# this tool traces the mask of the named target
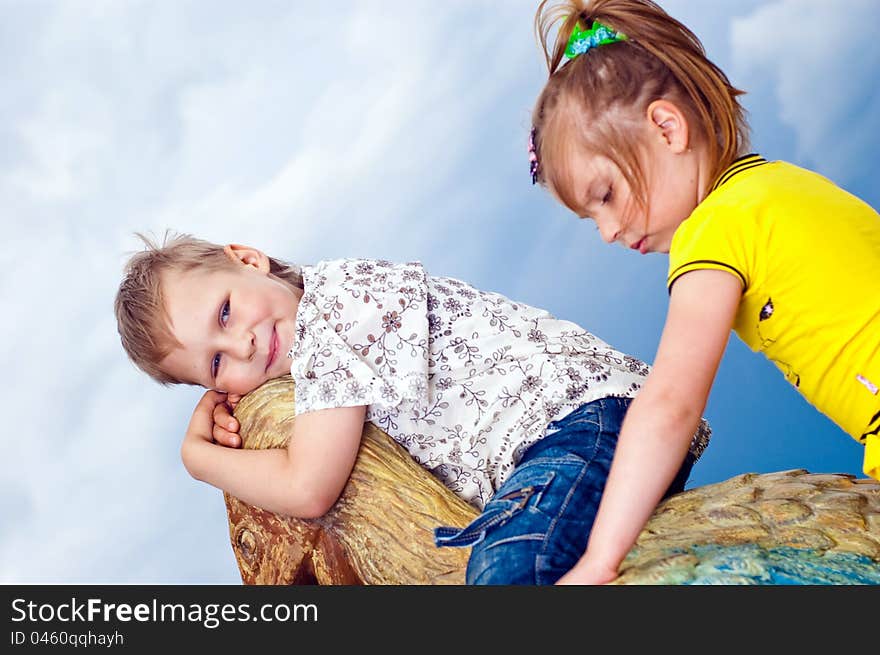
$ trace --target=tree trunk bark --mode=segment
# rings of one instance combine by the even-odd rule
[[[661,502],[621,567],[617,584],[880,584],[880,482],[844,474],[812,474],[802,469],[764,474],[744,474],[723,482],[691,489]],[[353,473],[335,506],[319,520],[292,519],[253,507],[225,494],[232,545],[244,584],[464,584],[469,548],[436,548],[433,543],[433,528],[442,525],[465,527],[478,513],[448,490],[384,432],[367,423]],[[294,390],[291,378],[274,379],[241,400],[236,410],[244,448],[278,448],[286,446],[294,418]]]
[[[225,493],[233,548],[244,584],[463,584],[469,548],[437,548],[433,543],[433,528],[440,525],[465,527],[478,513],[413,460],[409,453],[374,425],[366,423],[360,449],[351,477],[334,507],[320,519],[301,520],[254,508]],[[270,381],[241,400],[236,410],[244,448],[285,448],[294,419],[294,387],[290,377]]]

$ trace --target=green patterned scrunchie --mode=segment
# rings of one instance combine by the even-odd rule
[[[586,30],[580,29],[580,22],[576,23],[573,31],[569,39],[565,52],[565,56],[571,60],[585,53],[591,49],[603,45],[627,40],[626,36],[597,21],[593,21],[591,28]]]

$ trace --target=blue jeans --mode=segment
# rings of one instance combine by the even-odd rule
[[[465,528],[440,527],[435,529],[435,543],[439,546],[472,547],[466,571],[467,584],[520,585],[552,585],[577,562],[584,553],[606,481],[617,442],[618,434],[630,400],[608,397],[584,405],[548,426],[548,430],[556,429],[526,450],[514,471],[488,502],[479,516]],[[682,491],[695,459],[689,454],[664,497]]]

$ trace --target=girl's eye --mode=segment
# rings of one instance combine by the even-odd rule
[[[601,203],[603,206],[610,202],[612,197],[612,190],[610,186],[607,192],[603,198]]]
[[[229,316],[230,310],[230,304],[229,300],[226,300],[221,307],[219,318],[220,323],[223,327],[227,324]]]
[[[211,368],[211,373],[212,379],[216,379],[219,369],[221,357],[220,353],[216,353],[212,361]]]

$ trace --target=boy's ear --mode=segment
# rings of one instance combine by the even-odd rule
[[[690,145],[689,138],[689,126],[684,112],[674,103],[664,99],[652,101],[647,110],[647,117],[652,131],[660,137],[667,146],[671,148],[674,154],[680,154],[688,151]]]
[[[269,260],[266,254],[255,248],[238,244],[229,244],[224,247],[224,252],[233,262],[254,268],[267,274],[270,270]]]

